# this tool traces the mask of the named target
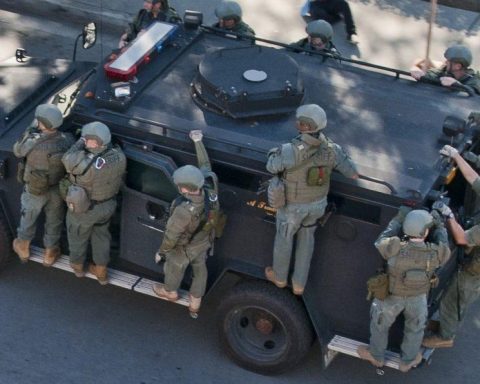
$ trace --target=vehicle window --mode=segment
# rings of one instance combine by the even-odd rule
[[[177,190],[169,176],[165,174],[162,170],[149,166],[135,160],[129,159],[127,165],[127,178],[126,183],[128,187],[137,191],[168,202],[172,201],[178,194]]]

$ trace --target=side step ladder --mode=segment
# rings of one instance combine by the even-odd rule
[[[156,282],[148,279],[124,272],[108,268],[108,284],[109,284],[127,289],[157,298],[162,300],[166,300],[156,295],[153,291],[153,286]],[[51,268],[57,268],[72,273],[74,272],[70,265],[68,256],[62,255],[52,266]],[[39,263],[43,263],[43,248],[32,246],[30,248],[30,260]],[[189,306],[188,292],[182,290],[178,290],[179,298],[175,303],[187,307]],[[86,271],[85,277],[93,279],[97,279],[94,275]]]
[[[360,358],[357,352],[358,347],[367,345],[367,344],[348,338],[336,335],[332,339],[328,345],[328,350],[325,359],[325,366],[328,366],[335,357],[340,353],[355,357]],[[389,351],[386,351],[385,355],[384,366],[399,370],[400,360],[400,354]],[[419,365],[423,364],[424,362],[429,363],[434,350],[422,347],[419,353],[422,353],[423,361]],[[378,375],[384,375],[383,367],[375,369]]]

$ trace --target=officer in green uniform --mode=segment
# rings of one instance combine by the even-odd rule
[[[389,329],[399,314],[403,312],[405,320],[404,327],[404,335],[401,347],[401,360],[399,368],[402,372],[407,372],[421,362],[422,358],[420,351],[426,321],[428,313],[427,296],[435,270],[446,262],[450,256],[447,232],[438,212],[433,215],[423,210],[411,210],[407,207],[401,207],[398,213],[376,240],[375,245],[388,264],[389,294],[384,300],[374,299],[371,307],[370,338],[370,345],[358,347],[358,353],[361,358],[371,362],[374,366],[379,367],[383,366],[385,350],[387,346]],[[433,230],[431,243],[425,241],[430,229]],[[402,240],[400,236],[402,228],[409,240]]]
[[[177,23],[181,22],[181,19],[174,8],[170,7],[168,0],[144,0],[144,8],[140,10],[128,27],[124,34],[121,37],[119,44],[119,48],[123,48],[127,44],[134,40],[140,32],[148,28],[152,23],[157,21],[162,22]]]
[[[333,35],[333,28],[327,21],[323,20],[316,20],[308,23],[306,29],[306,31],[308,36],[290,45],[295,51],[300,52],[304,49],[315,51],[320,51],[327,52],[338,55],[339,53],[334,45],[332,41]]]
[[[45,248],[43,263],[46,266],[51,266],[61,254],[59,244],[65,212],[65,206],[59,193],[58,184],[66,172],[61,160],[62,156],[72,144],[74,140],[70,134],[58,131],[63,121],[62,113],[57,106],[50,104],[42,104],[37,107],[35,113],[35,119],[22,136],[14,145],[13,150],[15,156],[25,159],[21,163],[24,167],[23,175],[19,175],[25,184],[25,189],[21,196],[21,216],[16,238],[13,242],[13,248],[22,262],[27,262],[30,256],[29,245],[35,234],[37,220],[42,210],[45,214],[44,236],[43,240]]]
[[[222,29],[236,33],[245,35],[250,36],[254,36],[255,32],[249,25],[242,21],[242,10],[240,6],[237,2],[233,1],[223,1],[215,8],[215,14],[219,21],[211,26],[213,27]]]
[[[480,94],[480,76],[470,66],[472,62],[472,53],[470,49],[463,45],[452,45],[445,51],[444,56],[446,60],[444,64],[439,68],[431,69],[425,71],[419,68],[411,69],[411,76],[417,80],[441,85],[447,87],[454,87],[465,91],[471,95]]]
[[[214,237],[214,227],[211,221],[213,210],[218,211],[217,179],[212,170],[208,155],[201,140],[203,136],[201,131],[195,130],[190,132],[190,137],[195,144],[199,169],[192,165],[182,166],[173,173],[173,180],[181,195],[172,204],[162,243],[156,257],[157,262],[161,259],[167,259],[164,267],[165,277],[165,284],[154,284],[153,289],[158,296],[171,301],[178,300],[178,291],[188,264],[192,267],[193,278],[189,294],[189,311],[193,314],[198,313],[206,287],[207,277],[207,270],[206,263],[207,253],[212,246]]]
[[[286,286],[292,251],[294,236],[297,234],[294,271],[292,279],[293,294],[302,295],[307,281],[310,263],[314,247],[314,235],[318,219],[322,217],[326,207],[332,169],[338,171],[348,178],[357,178],[358,174],[355,165],[339,145],[333,142],[320,132],[326,127],[327,119],[325,112],[322,108],[314,104],[300,106],[296,111],[297,127],[300,135],[295,138],[291,142],[270,150],[266,167],[268,171],[280,177],[285,185],[285,206],[278,208],[276,215],[276,233],[273,254],[273,266],[265,269],[266,278],[278,287],[282,288]]]
[[[91,242],[93,260],[95,264],[89,266],[89,271],[96,276],[101,285],[108,284],[107,271],[107,265],[109,261],[111,235],[109,231],[110,220],[116,209],[116,196],[121,186],[126,168],[126,158],[119,146],[112,146],[110,130],[106,125],[100,122],[93,122],[83,126],[81,137],[65,154],[62,159],[68,174],[68,178],[71,184],[66,197],[68,209],[66,220],[70,254],[70,264],[77,277],[84,277],[84,267],[89,241]]]
[[[439,334],[426,337],[423,341],[423,345],[429,348],[439,348],[452,347],[454,343],[454,339],[461,322],[470,306],[480,297],[480,225],[478,224],[465,231],[456,220],[451,210],[446,206],[439,208],[446,218],[448,227],[456,244],[467,247],[466,253],[468,254],[467,260],[465,264],[460,266],[458,272],[453,278],[440,304],[440,325]],[[441,151],[442,154],[447,156],[455,161],[467,181],[472,187],[477,196],[480,196],[480,177],[460,155],[456,149],[447,145]]]

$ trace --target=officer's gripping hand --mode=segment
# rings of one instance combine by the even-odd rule
[[[453,147],[449,145],[445,145],[440,151],[440,155],[441,154],[450,158],[452,158],[458,155],[458,150]]]
[[[400,206],[397,214],[395,218],[402,224],[406,216],[412,209],[412,208],[408,206],[403,205],[401,206]]]
[[[432,209],[439,212],[440,214],[446,218],[452,218],[453,216],[452,209],[451,211],[450,207],[441,201],[435,201],[432,206]]]
[[[154,259],[156,264],[160,264],[162,262],[166,261],[166,254],[162,252],[158,251],[157,251],[154,257]]]
[[[201,130],[192,130],[191,132],[190,130],[189,136],[193,142],[199,142],[202,140],[203,136],[203,134]]]
[[[433,226],[435,227],[439,227],[443,225],[443,216],[437,210],[433,209],[430,213],[433,219]]]

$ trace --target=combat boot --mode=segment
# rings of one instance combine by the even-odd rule
[[[17,238],[15,238],[13,242],[13,249],[15,252],[19,257],[21,262],[24,263],[28,262],[28,261],[30,257],[30,240],[24,240]]]
[[[272,267],[266,267],[265,270],[265,275],[268,281],[272,282],[274,284],[279,288],[285,288],[287,284],[287,282],[285,281],[283,282],[276,279],[275,273]]]
[[[46,248],[44,251],[43,260],[43,266],[48,267],[52,266],[60,256],[61,252],[60,247],[56,246],[54,246],[50,248]]]
[[[292,290],[295,295],[299,296],[303,295],[304,289],[305,288],[297,284],[292,281]]]
[[[70,263],[70,267],[72,268],[74,272],[76,277],[81,278],[85,276],[84,265],[82,264],[76,264]]]
[[[422,345],[427,348],[449,348],[453,347],[454,343],[453,337],[452,339],[445,339],[441,337],[438,335],[432,335],[434,336],[425,337],[422,342]]]
[[[399,366],[399,370],[404,373],[408,372],[411,368],[415,367],[422,362],[422,355],[419,353],[418,353],[414,360],[410,363],[407,364],[403,362],[401,362]]]
[[[360,358],[368,361],[373,365],[378,368],[382,367],[384,363],[374,358],[370,351],[368,350],[368,346],[361,346],[357,348],[357,352]]]
[[[96,276],[96,277],[98,281],[101,285],[108,285],[107,268],[106,266],[102,266],[91,264],[88,267],[88,272]]]
[[[155,294],[161,298],[171,301],[177,301],[178,299],[178,293],[175,291],[167,291],[164,286],[163,284],[155,283],[152,288]]]
[[[190,294],[189,297],[189,312],[192,314],[197,314],[199,311],[201,303],[202,298],[197,298]]]

